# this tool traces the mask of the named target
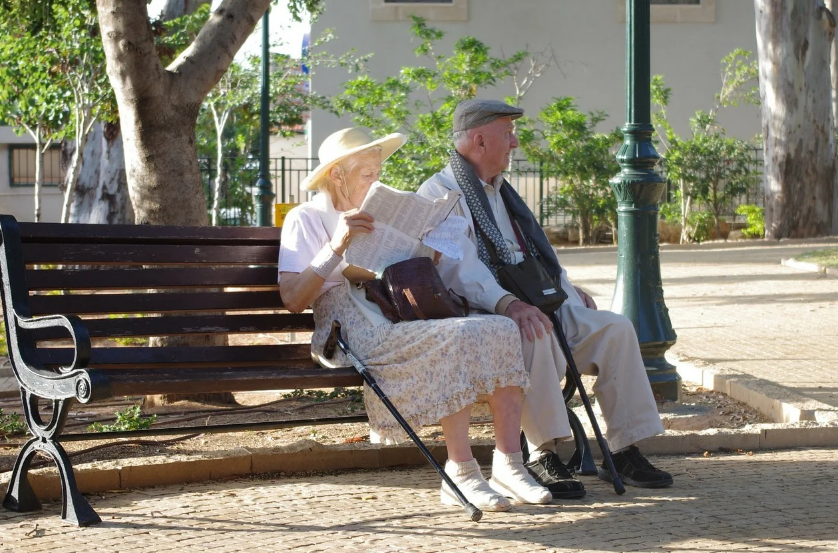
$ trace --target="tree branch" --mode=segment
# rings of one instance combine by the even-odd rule
[[[149,20],[146,0],[97,0],[97,4],[100,27],[107,64],[108,75],[112,82],[123,84],[114,88],[121,101],[135,101],[158,93],[159,88],[164,81],[164,70],[156,52],[152,30]]]
[[[266,12],[271,0],[224,0],[207,21],[194,41],[167,69],[174,76],[171,86],[178,89],[175,93],[200,102],[216,85],[232,62],[235,55],[255,27],[258,20]]]

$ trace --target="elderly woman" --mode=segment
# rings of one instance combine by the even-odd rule
[[[404,136],[396,133],[374,141],[363,129],[349,127],[328,137],[319,150],[320,165],[304,180],[303,187],[320,189],[318,195],[287,213],[282,232],[279,259],[280,291],[285,306],[294,313],[313,307],[316,328],[312,340],[312,356],[323,365],[332,364],[320,356],[333,320],[339,320],[346,332],[346,340],[406,420],[414,427],[441,422],[448,452],[446,471],[473,505],[488,511],[505,511],[511,506],[507,496],[521,503],[549,503],[553,495],[535,482],[523,465],[519,442],[522,390],[530,385],[524,368],[517,325],[509,318],[491,315],[391,323],[355,284],[374,278],[371,272],[345,263],[342,257],[355,236],[373,231],[373,216],[358,210],[370,187],[378,179],[382,163],[405,142]],[[486,396],[493,411],[496,440],[491,482],[485,481],[471,452],[468,437],[471,404],[481,395]],[[364,396],[373,440],[393,443],[405,438],[403,430],[373,393]],[[444,482],[440,495],[444,504],[459,504]],[[339,364],[350,365],[341,355]]]

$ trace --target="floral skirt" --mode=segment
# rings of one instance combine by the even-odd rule
[[[322,295],[313,305],[316,329],[312,338],[312,352],[319,355],[328,336],[333,319],[340,321],[345,339],[356,356],[363,362],[382,390],[414,429],[437,422],[442,418],[456,413],[474,402],[480,394],[489,394],[497,387],[517,386],[525,390],[529,388],[529,379],[522,360],[520,332],[512,319],[495,315],[472,315],[468,317],[404,322],[374,326],[353,301],[344,285],[334,287]],[[372,442],[396,443],[408,437],[374,392],[365,386],[365,406],[368,413]],[[332,361],[344,366],[350,365],[342,355]]]

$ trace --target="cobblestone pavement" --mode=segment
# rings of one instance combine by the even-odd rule
[[[244,480],[155,488],[90,498],[104,522],[96,527],[76,528],[60,522],[57,502],[46,506],[42,513],[18,514],[0,510],[0,551],[109,551],[130,552],[252,551],[483,552],[613,552],[646,551],[682,553],[695,552],[838,552],[838,527],[835,523],[835,493],[838,476],[838,450],[786,450],[785,451],[656,458],[653,462],[675,474],[675,486],[660,490],[629,489],[624,496],[616,496],[608,484],[587,476],[584,480],[590,493],[584,498],[546,506],[516,506],[508,513],[486,513],[481,523],[470,523],[460,509],[441,506],[438,497],[439,478],[431,468]]]
[[[802,243],[797,241],[738,245],[705,244],[684,249],[661,246],[661,267],[665,299],[678,339],[671,352],[688,358],[766,385],[764,391],[768,396],[822,412],[838,416],[838,315],[838,278],[790,268],[780,264],[781,259],[793,257],[807,251],[838,245],[838,238],[828,242]],[[560,251],[560,259],[573,281],[589,290],[601,307],[609,308],[617,270],[614,248]]]

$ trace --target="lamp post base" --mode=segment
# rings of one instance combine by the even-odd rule
[[[682,379],[678,373],[675,366],[670,363],[661,355],[657,357],[643,357],[644,366],[654,394],[657,400],[661,398],[670,401],[681,402],[681,389]]]

